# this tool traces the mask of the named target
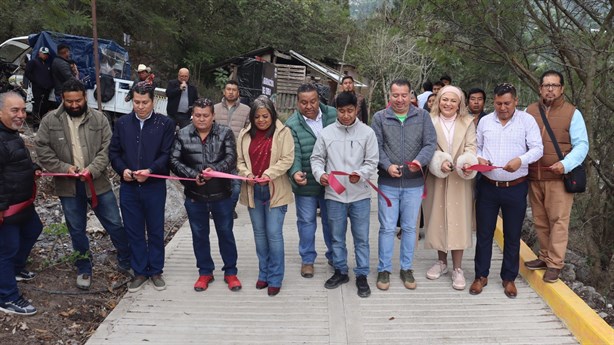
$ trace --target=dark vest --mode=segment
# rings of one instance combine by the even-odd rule
[[[541,101],[532,104],[528,106],[526,111],[534,117],[539,127],[544,147],[542,158],[529,166],[529,176],[530,180],[553,180],[562,179],[562,175],[557,175],[546,169],[544,169],[561,160],[557,154],[552,141],[544,125],[539,109],[540,105],[545,110],[545,114],[551,127],[561,151],[564,157],[570,152],[572,148],[570,136],[570,127],[572,116],[577,108],[561,99],[557,101],[549,108],[544,105]]]

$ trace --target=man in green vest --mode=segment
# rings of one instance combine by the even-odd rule
[[[323,128],[335,122],[337,115],[336,109],[325,105],[320,102],[316,87],[312,84],[303,84],[298,89],[297,109],[286,122],[286,126],[291,129],[295,145],[294,163],[288,172],[294,193],[297,217],[297,225],[299,236],[299,253],[302,259],[301,276],[305,278],[312,278],[314,274],[314,264],[317,254],[315,247],[315,234],[317,226],[316,217],[318,207],[320,207],[324,240],[327,247],[326,257],[330,265],[332,261],[331,232],[328,223],[326,204],[324,198],[324,189],[314,178],[310,163],[310,158],[317,138]]]

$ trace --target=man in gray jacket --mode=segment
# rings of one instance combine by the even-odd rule
[[[316,180],[325,187],[325,195],[332,238],[334,275],[326,281],[325,288],[333,289],[349,281],[348,272],[346,240],[347,220],[349,215],[354,243],[356,262],[355,274],[358,297],[368,297],[371,293],[367,280],[369,269],[369,220],[371,191],[367,182],[376,171],[379,158],[377,140],[375,134],[371,128],[357,119],[357,97],[353,94],[346,91],[338,95],[336,103],[338,115],[337,121],[321,131],[320,136],[316,141],[311,158],[312,171]],[[350,176],[335,175],[331,172],[344,172]]]
[[[87,214],[87,204],[92,202],[93,196],[85,180],[86,176],[91,176],[98,203],[93,210],[104,228],[108,232],[117,251],[118,268],[120,272],[130,274],[130,252],[128,239],[121,220],[118,206],[107,172],[109,162],[108,149],[111,139],[110,125],[105,115],[98,111],[87,107],[85,86],[77,79],[71,79],[63,84],[62,94],[63,104],[43,118],[36,139],[36,150],[40,165],[48,171],[54,173],[82,174],[81,179],[68,177],[54,177],[55,191],[60,199],[66,222],[72,241],[74,251],[78,255],[75,264],[77,268],[77,288],[88,290],[91,285],[92,267],[91,254],[86,232]]]
[[[424,188],[424,180],[421,169],[427,166],[433,156],[437,143],[437,136],[428,112],[410,105],[410,82],[405,79],[397,79],[390,84],[390,107],[377,112],[373,118],[372,127],[377,137],[379,146],[378,183],[380,190],[391,199],[392,207],[388,207],[382,196],[378,197],[378,218],[380,222],[378,254],[379,258],[377,286],[381,290],[388,290],[390,283],[389,275],[392,270],[392,257],[394,250],[394,241],[397,224],[399,218],[402,231],[400,250],[400,276],[406,289],[416,289],[416,284],[413,274],[413,256],[416,238],[416,226]]]

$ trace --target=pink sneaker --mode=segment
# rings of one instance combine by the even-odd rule
[[[458,268],[453,270],[452,275],[452,287],[457,290],[464,290],[466,286],[466,283],[463,270],[460,268]]]
[[[427,278],[433,280],[438,279],[442,274],[446,274],[448,271],[447,265],[443,261],[439,260],[427,271],[426,276]]]

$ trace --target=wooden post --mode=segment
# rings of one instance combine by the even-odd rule
[[[93,29],[93,44],[94,54],[95,70],[96,92],[96,97],[98,106],[98,110],[102,112],[101,90],[100,87],[100,65],[98,49],[98,37],[97,28],[96,5],[96,0],[91,0],[92,13]]]

